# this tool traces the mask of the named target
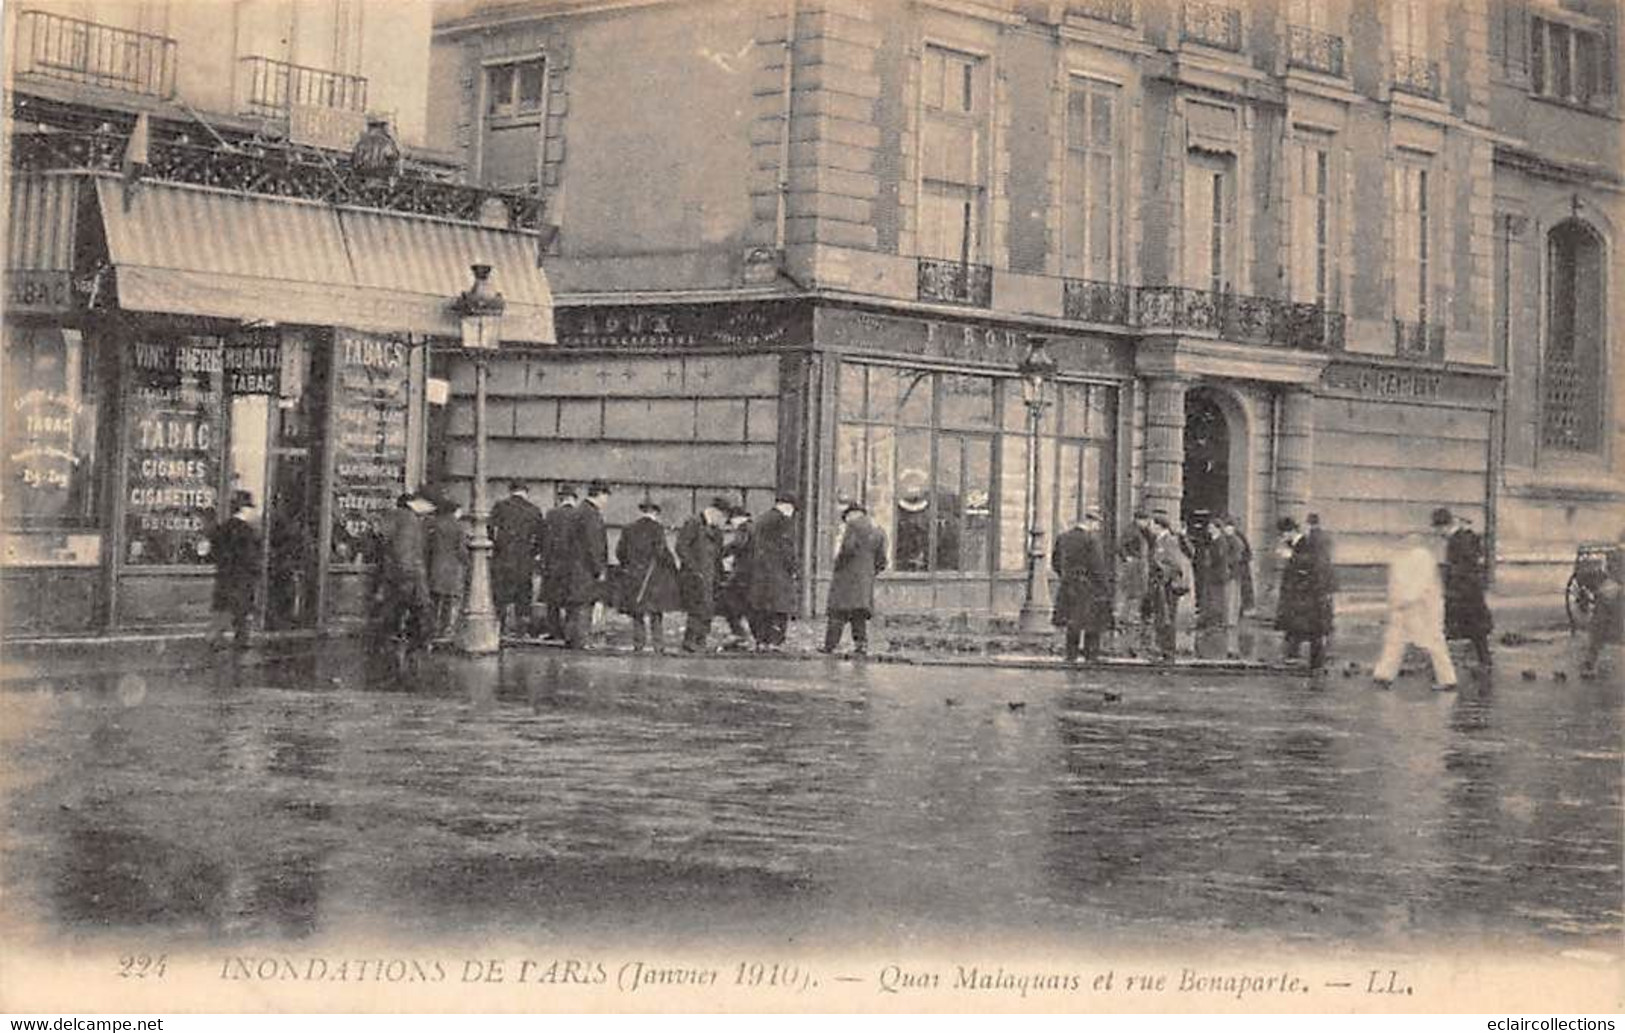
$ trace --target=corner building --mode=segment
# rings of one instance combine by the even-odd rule
[[[556,230],[546,260],[557,304],[558,352],[504,361],[493,385],[494,475],[550,483],[605,477],[616,489],[609,519],[624,524],[644,493],[680,514],[722,489],[762,510],[777,487],[799,493],[809,610],[822,604],[839,499],[865,499],[896,554],[876,600],[883,611],[1014,612],[1025,570],[1028,436],[1016,367],[1029,334],[1045,334],[1061,368],[1038,436],[1040,525],[1053,531],[1096,504],[1118,534],[1135,506],[1236,515],[1257,549],[1266,586],[1273,521],[1317,511],[1336,537],[1345,586],[1378,588],[1388,546],[1443,504],[1470,517],[1547,592],[1563,584],[1554,557],[1573,548],[1543,522],[1548,494],[1512,489],[1514,447],[1545,396],[1518,350],[1544,352],[1501,313],[1547,302],[1524,242],[1512,266],[1498,226],[1543,137],[1531,128],[1516,143],[1496,119],[1544,125],[1547,99],[1511,91],[1490,60],[1509,27],[1554,18],[1589,26],[1586,45],[1566,35],[1563,68],[1588,67],[1585,116],[1614,115],[1618,22],[1613,4],[1565,4],[1561,17],[1506,0],[1265,0],[1248,6],[1181,0],[805,0],[604,4],[539,1],[443,4],[437,15],[428,124],[432,144],[456,152],[479,185],[538,191]],[[1622,516],[1613,378],[1579,375],[1596,432],[1573,535],[1593,535]],[[430,430],[430,465],[439,477],[467,481],[472,447],[468,373],[452,360],[435,371],[452,380],[452,403]],[[1599,143],[1562,174],[1584,178],[1584,207],[1601,227],[1618,222],[1618,175]],[[1564,294],[1578,311],[1618,285],[1608,231],[1600,229],[1563,264],[1593,277]],[[1583,371],[1607,372],[1613,331],[1593,308],[1561,325],[1589,326]],[[1517,534],[1507,539],[1499,506],[1523,491]],[[1570,181],[1542,165],[1548,195]]]

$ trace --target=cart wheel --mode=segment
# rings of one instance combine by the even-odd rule
[[[1577,574],[1571,574],[1565,589],[1565,607],[1572,634],[1577,633],[1589,627],[1594,606],[1594,596],[1591,590],[1584,585]]]

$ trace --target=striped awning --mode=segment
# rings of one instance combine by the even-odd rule
[[[418,333],[457,337],[461,326],[449,303],[473,281],[468,267],[478,261],[493,266],[493,280],[509,301],[502,334],[504,341],[554,343],[551,295],[544,272],[535,265],[536,241],[532,235],[401,214],[329,206],[317,202],[250,195],[193,186],[147,181],[127,190],[118,179],[100,179],[97,188],[111,259],[116,267],[119,304],[126,309]]]
[[[57,174],[25,174],[10,177],[7,231],[6,269],[72,272],[77,224],[78,176]]]

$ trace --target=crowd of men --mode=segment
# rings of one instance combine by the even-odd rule
[[[604,514],[611,489],[595,480],[582,493],[563,483],[546,513],[530,500],[528,486],[517,481],[490,512],[492,594],[505,636],[553,639],[572,649],[586,649],[595,607],[616,608],[632,619],[634,649],[666,652],[665,615],[684,613],[681,650],[706,652],[717,617],[727,624],[723,648],[775,651],[783,648],[788,621],[800,607],[795,495],[781,491],[770,508],[755,517],[728,497],[716,496],[680,525],[671,546],[659,502],[645,497],[611,552]],[[1108,542],[1099,510],[1090,507],[1055,542],[1050,564],[1058,579],[1054,611],[1068,661],[1099,659],[1110,634],[1118,634],[1117,653],[1169,662],[1184,652],[1237,659],[1243,655],[1243,615],[1255,607],[1252,546],[1230,515],[1198,513],[1192,530],[1162,510],[1138,511],[1121,541]],[[1452,689],[1458,680],[1445,641],[1466,638],[1482,671],[1493,665],[1488,641],[1494,624],[1485,599],[1487,565],[1483,542],[1465,521],[1442,507],[1432,513],[1432,531],[1442,539],[1442,563],[1420,533],[1410,536],[1390,562],[1388,631],[1373,676],[1380,686],[1391,685],[1408,644],[1430,654],[1437,688]],[[470,532],[456,503],[405,493],[383,522],[374,547],[374,621],[387,632],[419,648],[451,634],[467,587]],[[1280,582],[1275,621],[1287,658],[1298,658],[1307,646],[1309,671],[1324,673],[1338,587],[1330,537],[1311,513],[1303,527],[1287,516],[1277,523]],[[834,652],[850,627],[855,654],[866,653],[877,576],[887,569],[887,537],[859,502],[846,502],[832,562],[824,652]],[[226,524],[217,550],[225,568],[237,551]],[[229,596],[232,579],[221,579],[220,611],[243,611]]]

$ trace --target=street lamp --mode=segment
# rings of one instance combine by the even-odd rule
[[[462,346],[475,364],[475,442],[472,499],[473,534],[470,543],[470,575],[466,604],[462,611],[456,637],[457,649],[467,655],[488,655],[500,649],[500,623],[493,604],[490,571],[490,555],[493,545],[489,533],[487,487],[487,358],[498,349],[505,300],[490,282],[491,265],[473,264],[474,284],[459,295],[451,307],[460,317]]]
[[[1029,448],[1028,489],[1028,549],[1025,594],[1018,621],[1018,633],[1025,637],[1047,636],[1050,632],[1052,606],[1045,552],[1044,508],[1041,504],[1041,472],[1039,430],[1047,402],[1045,398],[1046,387],[1057,371],[1058,365],[1047,349],[1047,338],[1031,333],[1027,338],[1027,350],[1017,369],[1021,376],[1023,400],[1027,408]]]

